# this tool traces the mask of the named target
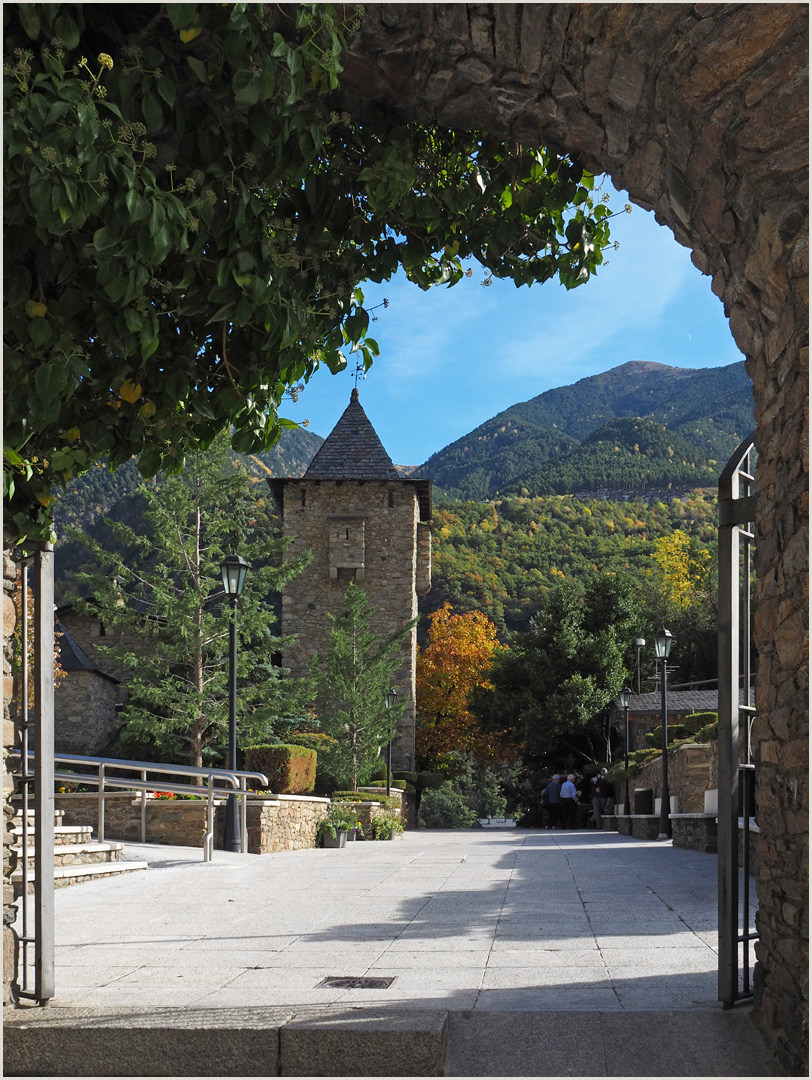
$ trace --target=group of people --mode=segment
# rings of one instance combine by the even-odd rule
[[[542,791],[543,828],[575,829],[577,816],[578,796],[574,774],[569,774],[562,783],[560,774],[555,774]],[[607,777],[607,770],[604,766],[589,782],[589,793],[588,800],[592,805],[591,824],[599,830],[603,827],[602,816],[614,810],[614,798],[612,786]]]

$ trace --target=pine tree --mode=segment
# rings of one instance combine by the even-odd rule
[[[374,609],[367,606],[365,593],[351,581],[344,595],[342,610],[327,616],[331,626],[327,652],[313,658],[313,669],[319,673],[317,710],[322,729],[337,740],[334,763],[348,780],[351,791],[357,790],[358,783],[374,762],[380,750],[394,736],[396,725],[406,706],[405,698],[387,710],[385,699],[403,662],[403,648],[417,622],[414,618],[385,638],[379,638],[369,628]]]
[[[119,636],[119,642],[98,648],[132,671],[118,751],[128,756],[160,755],[163,760],[185,759],[195,766],[222,761],[228,723],[229,629],[232,608],[225,599],[220,567],[224,555],[239,552],[251,565],[238,609],[238,742],[242,745],[276,736],[299,721],[313,692],[310,681],[283,678],[286,672],[274,663],[274,655],[281,651],[283,640],[272,635],[272,595],[305,566],[309,556],[275,565],[282,544],[270,538],[275,524],[244,469],[229,452],[222,436],[208,450],[192,456],[182,474],[144,484],[144,528],[140,532],[123,523],[105,519],[116,539],[116,550],[106,550],[88,534],[77,534],[93,553],[104,574],[76,575],[91,590],[94,609],[112,637]]]

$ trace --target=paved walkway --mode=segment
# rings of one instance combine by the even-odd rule
[[[377,1016],[411,1010],[447,1010],[453,1014],[449,1047],[456,1075],[770,1075],[744,1009],[723,1013],[716,999],[716,857],[608,833],[486,830],[410,832],[390,843],[354,843],[341,850],[311,850],[263,856],[242,856],[216,851],[213,863],[204,864],[200,850],[126,844],[125,857],[149,860],[148,871],[56,890],[56,996],[51,1005],[63,1016],[75,1009],[225,1010],[267,1008],[345,1015],[349,1009],[372,1010]],[[606,1047],[615,1045],[615,1061],[628,1055],[633,1031],[637,1046],[649,1046],[644,1072],[612,1070]],[[328,977],[393,979],[388,986],[368,989],[323,986]],[[675,1062],[666,1032],[671,1027],[683,1051]],[[709,1032],[711,1051],[701,1037],[685,1038],[688,1031]],[[655,1012],[671,1018],[651,1027]]]

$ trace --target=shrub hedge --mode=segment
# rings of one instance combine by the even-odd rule
[[[369,792],[335,791],[330,795],[333,802],[344,802],[348,801],[357,802],[378,802],[388,809],[400,809],[401,802],[399,798],[395,796],[388,797],[384,794],[379,795]]]
[[[303,795],[312,793],[315,784],[317,755],[315,750],[301,745],[279,743],[245,747],[245,771],[255,771],[263,773],[268,777],[269,789],[276,794],[288,794]]]

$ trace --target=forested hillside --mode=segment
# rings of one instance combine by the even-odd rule
[[[679,456],[697,469],[682,469],[684,476],[670,478],[674,482],[698,482],[715,473],[716,463],[724,463],[754,425],[751,387],[743,363],[708,369],[682,369],[651,362],[630,362],[601,374],[584,379],[571,386],[556,388],[525,402],[516,404],[432,456],[415,474],[430,478],[450,498],[488,499],[498,492],[526,490],[531,494],[592,490],[601,486],[590,473],[590,454],[580,455],[573,464],[556,474],[555,486],[535,487],[547,464],[560,465],[583,443],[611,420],[644,418],[668,429],[672,438],[683,438],[693,449]],[[654,477],[642,456],[623,465],[623,485],[639,489],[661,485],[658,469]]]
[[[654,541],[679,529],[706,547],[714,545],[716,532],[716,501],[714,492],[697,491],[683,497],[653,502],[581,499],[566,496],[512,497],[489,503],[466,502],[448,503],[434,509],[432,589],[419,603],[420,612],[428,615],[448,600],[457,611],[481,610],[495,622],[503,638],[513,632],[526,630],[546,593],[567,578],[584,578],[595,573],[627,572],[643,587],[654,566]]]
[[[715,484],[720,467],[715,459],[709,459],[704,451],[681,436],[654,421],[637,418],[624,418],[610,421],[577,445],[565,456],[520,473],[519,478],[504,486],[503,494],[539,495],[596,492],[602,489],[635,491]]]

